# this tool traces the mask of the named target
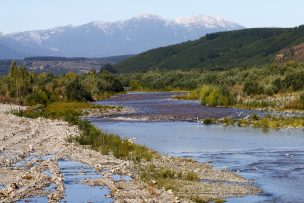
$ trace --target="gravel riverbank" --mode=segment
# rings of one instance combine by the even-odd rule
[[[10,113],[13,109],[22,108],[18,106],[0,104],[0,202],[14,202],[21,199],[34,196],[38,196],[47,197],[49,202],[58,202],[65,197],[65,186],[64,177],[58,164],[60,160],[66,159],[80,162],[89,166],[102,176],[102,178],[92,179],[87,179],[82,183],[92,186],[106,186],[111,192],[107,195],[116,202],[189,202],[181,198],[186,195],[180,194],[173,194],[171,190],[159,189],[141,181],[139,177],[140,172],[136,164],[130,161],[121,160],[109,155],[103,155],[85,146],[77,146],[76,144],[67,142],[67,138],[79,135],[80,132],[76,126],[69,126],[66,122],[39,118],[35,119],[23,118],[15,116]],[[190,193],[193,192],[205,198],[222,198],[252,194],[259,192],[257,188],[251,185],[249,181],[230,172],[225,172],[211,168],[209,165],[183,159],[171,157],[160,156],[156,159],[152,160],[153,164],[160,167],[167,167],[182,171],[194,171],[198,174],[200,179],[209,180],[208,182],[190,182],[186,187]],[[127,176],[132,180],[114,179],[112,175]],[[55,190],[51,191],[44,189],[52,184],[55,185]],[[147,165],[152,163],[141,163]],[[48,175],[44,171],[49,171]],[[232,182],[237,184],[228,184]]]

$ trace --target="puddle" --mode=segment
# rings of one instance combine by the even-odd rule
[[[43,174],[48,176],[51,177],[52,175],[51,171],[49,170],[45,170],[43,173]]]
[[[30,162],[34,160],[36,160],[36,163],[35,161],[34,166],[36,166],[40,164],[38,163],[44,160],[51,160],[55,158],[55,155],[49,154],[47,155],[39,156],[31,155],[19,161],[12,165],[14,167],[26,167],[27,163]]]
[[[129,176],[124,175],[126,176],[124,176],[118,175],[112,175],[112,180],[117,182],[120,181],[124,181],[128,182],[132,180],[133,179]]]
[[[52,160],[56,157],[55,156],[54,154],[48,154],[40,157],[42,158],[40,159],[47,160]]]
[[[54,183],[50,184],[47,188],[46,186],[45,190],[51,193],[55,192],[56,190],[56,185]]]
[[[105,197],[110,193],[109,189],[105,187],[92,187],[87,185],[74,183],[75,184],[71,184],[65,185],[65,198],[61,201],[62,203],[69,202],[77,203],[77,202],[81,203],[82,202],[86,202],[103,203],[112,202],[114,201],[110,198]]]
[[[76,161],[66,160],[59,160],[58,163],[60,169],[62,174],[64,175],[64,183],[67,184],[71,182],[80,182],[86,179],[99,179],[103,176],[96,172],[96,170],[82,163]]]
[[[25,167],[28,162],[30,162],[35,159],[39,159],[37,157],[32,155],[32,156],[25,157],[25,158],[19,161],[12,165],[14,167]]]
[[[88,202],[105,203],[114,201],[110,198],[105,197],[110,193],[108,187],[94,186],[90,186],[80,183],[86,179],[99,179],[103,177],[93,169],[86,165],[79,162],[67,160],[60,160],[58,163],[61,171],[64,177],[65,193],[65,198],[60,202]]]
[[[33,203],[48,203],[48,198],[46,197],[29,197],[31,198],[27,198],[20,200],[18,200],[17,203],[30,203],[28,202]]]
[[[99,179],[103,177],[95,171],[95,170],[88,166],[79,162],[67,160],[59,160],[58,163],[60,170],[64,177],[65,197],[59,202],[66,203],[64,202],[82,203],[86,202],[103,203],[113,202],[113,199],[105,197],[111,193],[107,187],[99,186],[91,186],[81,183],[87,179]],[[23,203],[29,202],[33,203],[37,202],[41,203],[48,202],[47,197],[31,197],[27,198],[17,201]],[[56,184],[51,184],[44,189],[52,194],[56,189]],[[51,176],[52,174],[48,169],[43,172],[46,175]],[[22,166],[23,163],[18,163],[17,164]],[[25,159],[30,161],[30,157]]]

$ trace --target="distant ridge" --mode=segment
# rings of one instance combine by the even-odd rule
[[[107,64],[114,64],[123,60],[125,60],[134,55],[123,55],[121,56],[115,56],[99,58],[89,58],[79,57],[75,58],[59,57],[45,56],[33,57],[29,57],[22,59],[15,60],[19,66],[21,65],[34,72],[39,73],[50,73],[58,75],[66,73],[70,71],[77,73],[85,73],[94,70],[98,72]],[[8,73],[12,60],[0,60],[0,76]]]
[[[0,59],[15,58],[21,58],[33,56],[50,56],[73,57],[104,57],[118,55],[136,54],[150,49],[191,40],[197,39],[208,33],[231,30],[242,29],[243,27],[234,22],[229,21],[219,17],[198,16],[192,17],[184,17],[173,20],[164,19],[159,16],[150,14],[143,14],[127,20],[112,22],[97,21],[78,26],[64,26],[46,30],[39,30],[0,35],[0,55]]]
[[[172,70],[177,69],[189,70],[194,69],[213,69],[226,68],[240,66],[253,66],[268,63],[285,61],[290,59],[300,61],[304,61],[304,44],[304,26],[300,26],[295,28],[263,28],[247,29],[209,34],[201,39],[187,42],[179,44],[151,50],[130,58],[115,65],[120,72],[128,73],[126,72],[146,71],[152,69]]]

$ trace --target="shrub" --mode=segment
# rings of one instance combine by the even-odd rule
[[[287,75],[286,76],[282,81],[282,86],[283,86],[287,89],[291,89],[296,91],[298,90],[302,90],[304,87],[304,71],[299,71],[301,72],[294,72]]]
[[[77,77],[74,81],[70,82],[66,88],[66,91],[67,99],[71,101],[91,101],[93,100],[91,94],[83,87],[78,78]]]
[[[41,91],[35,92],[33,92],[29,94],[26,97],[25,95],[24,101],[25,105],[30,106],[31,106],[35,105],[40,104],[46,105],[47,103],[51,102],[50,97],[46,92],[39,90]]]
[[[214,121],[210,118],[207,118],[203,120],[203,124],[208,125],[212,124],[213,122]]]
[[[211,106],[226,106],[231,105],[233,104],[235,99],[234,98],[226,88],[220,88],[216,86],[203,86],[200,90],[200,98],[201,104]]]
[[[111,73],[117,73],[117,71],[112,64],[107,64],[103,65],[103,66],[100,70],[100,72],[107,71]]]
[[[262,94],[264,91],[263,87],[256,82],[252,81],[248,81],[244,83],[243,91],[248,95],[251,95]]]
[[[134,80],[130,81],[130,89],[133,90],[142,90],[143,88],[142,87],[137,80]]]

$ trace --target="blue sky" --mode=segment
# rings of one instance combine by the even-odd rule
[[[292,27],[297,25],[304,24],[304,0],[203,0],[0,0],[0,32],[6,33],[37,29],[44,29],[71,24],[78,25],[97,20],[112,21],[129,18],[144,13],[151,13],[159,15],[165,18],[174,19],[179,16],[208,15],[218,15],[247,27]]]

